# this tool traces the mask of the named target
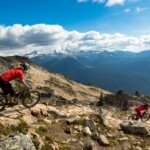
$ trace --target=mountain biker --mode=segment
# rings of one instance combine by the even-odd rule
[[[141,111],[148,111],[149,105],[147,102],[145,105],[139,105],[135,108],[136,114],[136,119],[137,121],[140,117],[141,119]]]
[[[29,89],[29,87],[25,81],[25,76],[26,72],[30,67],[30,65],[29,64],[25,62],[21,62],[20,66],[9,70],[3,73],[0,77],[0,87],[2,90],[5,96],[7,97],[8,94],[10,97],[10,102],[12,102],[15,94],[15,91],[11,84],[12,83],[8,83],[13,80],[19,79],[24,86],[25,86],[28,91]]]

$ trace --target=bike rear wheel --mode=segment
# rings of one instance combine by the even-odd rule
[[[137,115],[135,114],[131,114],[128,118],[128,120],[136,120],[137,119]]]
[[[143,123],[147,121],[148,119],[149,121],[149,114],[145,113],[144,113],[141,118],[141,120]]]
[[[5,109],[6,105],[6,101],[7,101],[3,93],[0,93],[0,111],[3,111]]]
[[[40,93],[37,91],[30,91],[30,96],[25,96],[27,97],[22,100],[22,104],[25,106],[23,107],[30,108],[36,105],[40,100]]]

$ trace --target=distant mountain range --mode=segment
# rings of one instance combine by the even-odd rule
[[[70,53],[62,53],[54,52],[50,54],[39,54],[35,51],[31,53],[26,55],[28,57],[32,59],[36,63],[44,67],[49,70],[54,72],[61,73],[71,78],[76,81],[83,83],[90,84],[96,84],[103,88],[107,89],[114,92],[121,89],[126,92],[133,93],[137,90],[144,94],[150,94],[150,51],[149,50],[138,53],[127,52],[121,51],[117,51],[111,52],[105,51],[101,52],[95,51],[89,51],[87,52],[81,51],[74,53],[68,52]]]

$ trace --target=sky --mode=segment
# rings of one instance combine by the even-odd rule
[[[137,52],[150,49],[150,0],[0,0],[0,55],[5,55],[22,54],[37,50],[41,53],[48,53],[54,50],[64,52],[68,50],[75,51],[82,50],[86,51],[91,50],[101,51],[106,50],[112,51],[116,50],[120,50]]]

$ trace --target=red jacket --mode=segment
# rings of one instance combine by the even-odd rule
[[[143,105],[140,105],[135,108],[135,109],[140,111],[144,110],[148,110],[148,107],[147,107]]]
[[[10,80],[21,79],[19,80],[23,81],[25,77],[23,72],[21,68],[17,67],[19,68],[15,68],[7,71],[2,74],[1,77],[2,78],[4,82],[7,82],[5,83],[12,81]]]

